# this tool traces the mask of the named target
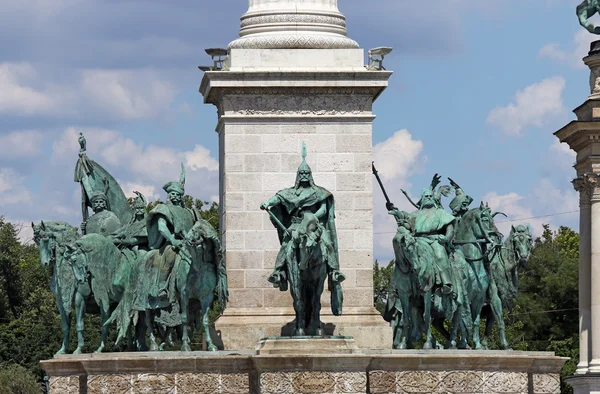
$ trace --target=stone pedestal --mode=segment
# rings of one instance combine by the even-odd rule
[[[364,62],[364,51],[352,40],[346,37],[345,19],[338,10],[336,0],[284,1],[251,0],[248,12],[242,17],[241,38],[231,42],[223,70],[205,72],[200,89],[206,103],[214,104],[218,109],[217,131],[219,136],[221,233],[229,279],[230,299],[225,315],[218,320],[216,327],[221,332],[225,349],[242,348],[251,350],[261,337],[278,336],[293,317],[290,313],[292,304],[290,295],[273,288],[266,279],[272,271],[279,246],[277,232],[266,213],[258,207],[281,189],[294,185],[297,167],[301,162],[301,145],[304,140],[308,149],[307,163],[311,166],[315,183],[329,190],[334,194],[341,271],[348,279],[342,284],[344,295],[344,316],[335,319],[329,312],[330,294],[325,290],[322,300],[323,323],[335,326],[334,335],[353,335],[359,347],[389,348],[392,343],[392,331],[373,308],[373,217],[371,160],[372,156],[372,103],[386,87],[391,73],[386,71],[367,71]],[[370,339],[361,334],[362,324],[370,331]]]
[[[50,379],[50,394],[148,393],[241,394],[328,394],[423,393],[560,394],[559,372],[565,360],[546,352],[483,351],[379,351],[359,350],[356,354],[318,355],[255,355],[251,352],[193,352],[189,353],[165,352],[71,355],[40,362]]]
[[[306,355],[325,354],[329,355],[340,354],[353,354],[358,353],[358,348],[354,340],[350,337],[278,337],[274,338],[269,338],[261,339],[256,347],[256,355]]]

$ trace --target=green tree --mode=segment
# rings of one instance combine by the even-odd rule
[[[374,299],[374,305],[378,311],[382,314],[384,313],[385,307],[386,302],[394,265],[394,260],[390,261],[386,267],[380,267],[377,259],[374,264],[373,275]]]
[[[42,392],[41,388],[41,384],[36,381],[36,377],[29,371],[25,368],[16,364],[12,364],[0,369],[0,393],[7,394],[37,394]]]
[[[555,232],[551,231],[548,225],[545,225],[543,234],[535,240],[528,266],[521,270],[519,287],[520,295],[514,310],[505,316],[509,329],[509,340],[515,349],[533,351],[554,351],[558,356],[570,357],[561,373],[562,377],[570,375],[575,371],[579,356],[578,341],[578,280],[579,234],[567,227],[561,227]],[[570,388],[562,382],[562,393],[572,393]]]

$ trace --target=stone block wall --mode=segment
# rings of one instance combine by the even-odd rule
[[[373,238],[371,153],[372,149],[372,126],[370,121],[360,121],[336,119],[325,122],[315,118],[301,122],[263,119],[250,119],[246,118],[223,122],[219,133],[221,156],[225,159],[220,172],[224,183],[221,203],[222,211],[221,228],[229,277],[230,295],[229,307],[239,308],[291,306],[291,296],[271,287],[266,278],[272,271],[279,246],[277,233],[266,212],[260,210],[259,206],[280,190],[294,185],[297,169],[301,161],[301,143],[306,142],[308,154],[306,159],[312,170],[315,183],[334,193],[341,269],[348,278],[343,284],[346,307],[372,307],[372,290]],[[324,305],[329,305],[329,294],[323,294]]]

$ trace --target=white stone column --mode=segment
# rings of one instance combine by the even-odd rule
[[[575,188],[580,194],[580,234],[579,257],[579,310],[580,360],[577,366],[576,375],[582,375],[588,373],[592,353],[591,344],[591,236],[591,204],[590,200],[593,189],[587,181],[587,178],[582,176],[574,180],[573,184]]]
[[[589,232],[591,240],[591,286],[589,287],[591,295],[591,360],[589,364],[589,373],[600,373],[600,191],[598,188],[598,174],[585,174],[586,182],[589,184],[591,209],[591,231]]]

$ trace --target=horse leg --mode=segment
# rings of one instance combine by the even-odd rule
[[[480,329],[481,313],[484,301],[481,296],[477,296],[473,303],[472,308],[473,330],[473,339],[474,345],[476,350],[482,350],[483,348],[480,339]]]
[[[150,341],[150,351],[157,351],[159,350],[154,333],[154,311],[149,309],[147,309],[145,315],[145,324],[149,331]]]
[[[146,332],[147,328],[146,321],[146,315],[150,312],[146,311],[139,311],[138,314],[138,319],[137,324],[135,328],[136,332],[136,347],[138,351],[148,351],[146,340]]]
[[[453,337],[453,333],[451,334],[444,326],[444,320],[443,318],[435,317],[436,318],[432,318],[432,326],[443,336],[447,343],[446,348],[454,348],[456,344],[453,340],[456,337]]]
[[[83,295],[78,291],[76,291],[75,296],[76,322],[76,327],[78,339],[78,345],[73,354],[81,354],[83,350],[84,344],[84,338],[83,334],[84,328],[84,318],[86,306],[85,299]]]
[[[399,334],[399,341],[397,349],[408,349],[408,340],[410,337],[410,300],[408,295],[402,294],[399,296],[403,311],[400,318],[402,323],[398,322],[400,326]]]
[[[64,354],[68,351],[70,335],[70,311],[65,311],[61,300],[57,299],[57,304],[59,312],[61,319],[61,324],[63,336],[62,346],[57,352],[56,354]]]
[[[189,313],[189,295],[187,289],[179,289],[180,295],[180,308],[182,324],[182,345],[181,352],[191,352],[189,333],[188,315]]]
[[[202,298],[201,302],[202,314],[202,324],[204,331],[207,348],[208,351],[217,351],[218,349],[216,345],[212,341],[209,324],[208,313],[214,297],[214,292],[210,291],[207,296]]]
[[[96,351],[94,352],[96,353],[100,353],[104,350],[106,341],[107,339],[108,328],[105,324],[109,317],[110,317],[109,310],[109,306],[107,305],[101,305],[100,310],[101,308],[101,319],[102,323],[101,334],[101,341],[100,345]]]
[[[321,296],[324,290],[325,277],[327,276],[325,268],[321,273],[320,277],[316,279],[317,286],[314,290],[313,296],[312,311],[312,329],[315,336],[323,336],[324,334],[323,330],[321,326],[320,316],[321,304]]]
[[[423,349],[433,349],[434,345],[434,339],[432,334],[431,321],[431,314],[432,292],[430,289],[424,296],[424,312],[423,316],[426,333],[426,340],[423,346]]]
[[[495,284],[491,290],[491,300],[490,305],[492,310],[490,315],[487,320],[487,322],[494,322],[494,320],[497,322],[499,331],[500,343],[502,349],[507,350],[511,350],[507,340],[505,330],[505,324],[503,318],[502,302],[498,294]],[[485,337],[487,343],[488,329],[488,324],[486,324],[486,332]]]

